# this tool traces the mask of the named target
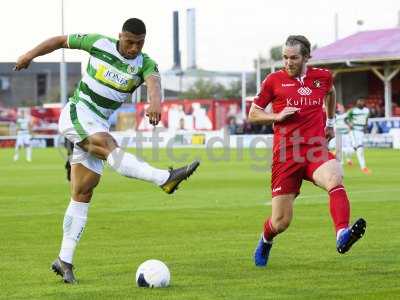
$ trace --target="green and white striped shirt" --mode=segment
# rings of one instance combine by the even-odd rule
[[[149,76],[154,75],[159,76],[157,65],[151,58],[144,53],[140,53],[135,59],[126,59],[117,51],[117,40],[98,34],[72,34],[68,36],[68,47],[72,49],[80,49],[86,51],[91,55],[84,75],[73,95],[70,99],[73,103],[82,102],[100,117],[107,120],[111,114],[125,102],[131,95]]]
[[[354,130],[363,131],[364,131],[365,125],[367,125],[367,122],[369,114],[369,110],[366,106],[361,109],[357,107],[354,107],[347,112],[347,118],[350,122],[352,125]]]
[[[22,134],[23,133],[29,133],[29,119],[25,118],[18,118],[16,123],[17,127],[18,133]]]
[[[349,127],[346,123],[345,120],[347,117],[347,113],[342,113],[344,114],[336,114],[336,120],[335,124],[336,132],[337,132],[343,135],[349,133]]]

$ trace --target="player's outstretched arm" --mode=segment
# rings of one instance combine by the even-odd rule
[[[154,126],[158,124],[161,118],[161,81],[159,76],[155,75],[151,75],[145,80],[149,95],[150,100],[150,104],[146,111],[146,116],[150,117],[149,118],[150,123]]]
[[[285,107],[282,111],[278,113],[266,112],[255,104],[253,103],[250,109],[248,119],[251,123],[271,124],[275,122],[280,122],[286,119],[300,110],[299,108],[293,107]]]
[[[58,36],[48,39],[41,43],[31,50],[19,57],[14,68],[17,71],[22,69],[26,69],[34,58],[50,53],[58,49],[63,48],[68,48],[67,36],[66,35],[62,36]]]

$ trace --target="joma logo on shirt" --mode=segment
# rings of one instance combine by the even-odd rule
[[[292,100],[294,99],[288,98],[286,100],[286,106],[318,106],[322,105],[322,101],[321,98],[315,99],[313,99],[305,97],[300,97],[300,99]]]
[[[118,84],[119,85],[124,86],[128,85],[128,79],[124,78],[121,74],[116,73],[110,70],[108,70],[104,73],[104,77]]]

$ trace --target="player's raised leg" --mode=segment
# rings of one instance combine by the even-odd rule
[[[111,135],[105,132],[101,132],[90,136],[81,143],[80,143],[83,149],[101,159],[106,160],[113,170],[126,177],[138,179],[154,183],[163,189],[167,193],[169,194],[174,192],[182,181],[187,179],[196,170],[200,163],[195,161],[188,165],[178,169],[165,170],[156,168],[139,159],[134,155],[121,149]]]
[[[264,225],[264,229],[256,248],[254,255],[255,266],[263,267],[267,265],[268,260],[274,237],[280,233],[286,230],[289,226],[293,216],[293,202],[295,198],[296,194],[287,194],[285,195],[279,195],[272,198],[272,213],[270,217],[266,219]]]
[[[366,223],[364,219],[359,219],[349,228],[350,210],[350,204],[342,179],[343,178],[341,165],[334,159],[331,159],[320,166],[313,172],[313,179],[316,184],[327,191],[329,194],[331,216],[336,230],[336,245],[339,253],[344,253],[348,251],[352,245],[364,235],[366,227]]]

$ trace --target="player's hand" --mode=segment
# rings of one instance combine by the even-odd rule
[[[158,102],[158,104],[150,104],[150,105],[146,110],[146,115],[149,119],[150,124],[154,126],[156,126],[159,122],[161,118],[161,106]]]
[[[278,113],[275,119],[275,122],[281,122],[283,121],[292,115],[301,110],[299,109],[301,108],[293,107],[285,107],[282,111]]]
[[[29,54],[25,54],[21,56],[20,56],[17,61],[13,69],[15,71],[19,71],[19,70],[28,68],[29,65],[33,59]]]
[[[335,137],[335,132],[333,127],[325,127],[325,136],[328,142]]]

